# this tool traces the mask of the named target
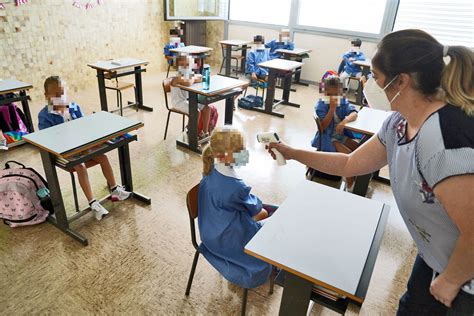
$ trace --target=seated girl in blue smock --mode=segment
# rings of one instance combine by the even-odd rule
[[[338,77],[329,77],[324,80],[320,87],[320,94],[322,95],[315,106],[315,112],[321,121],[323,132],[317,131],[311,143],[312,147],[317,147],[321,136],[321,151],[332,152],[349,153],[359,145],[353,140],[354,136],[353,133],[344,129],[344,125],[357,119],[357,111],[353,105],[349,103],[347,99],[343,96],[343,88],[342,83]],[[346,178],[348,189],[351,190],[353,185],[353,178]]]
[[[198,220],[201,242],[199,250],[212,265],[229,281],[243,288],[253,288],[264,284],[269,277],[272,269],[271,265],[244,253],[244,247],[257,232],[262,225],[259,221],[271,215],[275,209],[264,210],[262,200],[250,193],[251,188],[245,184],[236,172],[236,167],[242,166],[248,163],[249,154],[245,147],[244,140],[241,132],[235,129],[215,129],[211,136],[210,142],[203,152],[203,178],[200,182],[198,200]]]

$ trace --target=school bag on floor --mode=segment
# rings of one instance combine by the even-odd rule
[[[249,109],[263,107],[263,99],[261,96],[249,95],[247,96],[239,99],[238,102],[238,106],[241,108],[245,109]]]
[[[209,133],[210,131],[211,133],[217,124],[218,116],[218,112],[216,107],[211,105],[208,105],[210,109],[210,117],[208,129]],[[203,115],[199,116],[198,127],[198,133],[200,133],[203,129],[203,125],[202,116]]]
[[[52,209],[52,205],[47,184],[43,177],[32,168],[26,168],[23,164],[13,161],[9,161],[5,163],[5,169],[0,170],[0,218],[2,218],[5,224],[11,227],[17,227],[38,224],[44,222]],[[12,168],[12,164],[17,164],[21,168]]]

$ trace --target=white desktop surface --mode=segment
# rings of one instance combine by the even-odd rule
[[[93,64],[88,64],[89,67],[96,69],[103,70],[109,72],[118,70],[137,66],[146,65],[148,64],[148,61],[138,59],[130,58],[120,58],[118,59],[109,60],[103,61],[99,61]]]
[[[309,181],[305,180],[293,189],[277,211],[263,226],[245,247],[246,253],[255,254],[262,259],[317,284],[330,286],[350,294],[355,295],[368,255],[383,207],[383,203],[375,201]]]
[[[301,55],[311,53],[312,51],[311,49],[307,49],[295,48],[293,50],[283,49],[279,49],[275,50],[275,52],[280,53],[291,55]]]
[[[170,52],[185,54],[200,54],[209,52],[213,50],[212,48],[201,46],[190,45],[190,46],[181,47],[172,49],[170,49]]]
[[[274,59],[258,64],[258,66],[265,68],[269,68],[279,70],[287,71],[291,71],[302,66],[303,64],[304,63],[289,60],[281,59]]]
[[[367,135],[373,135],[377,133],[380,129],[382,127],[383,123],[393,112],[384,111],[367,107],[363,107],[358,113],[358,117],[355,121],[347,123],[344,127],[349,130],[353,131]]]

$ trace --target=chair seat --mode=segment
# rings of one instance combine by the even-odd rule
[[[232,54],[231,59],[240,60],[242,60],[246,57],[239,55],[233,55]]]
[[[121,82],[117,82],[116,84],[108,85],[106,85],[106,89],[122,91],[127,89],[135,87],[133,83]]]
[[[181,109],[173,108],[169,108],[169,111],[176,113],[181,114],[188,116],[189,116],[189,112],[188,111],[184,111]]]

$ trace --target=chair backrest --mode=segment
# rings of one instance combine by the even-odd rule
[[[186,200],[189,218],[190,219],[191,237],[193,245],[197,250],[198,246],[196,239],[195,220],[198,216],[198,202],[199,184],[197,184],[187,193]]]
[[[172,92],[171,91],[171,83],[173,79],[172,77],[170,78],[168,78],[164,79],[162,85],[164,93],[165,101],[166,108],[169,110],[168,97],[168,93]]]
[[[317,114],[315,110],[313,114],[313,115],[317,128],[319,134],[317,147],[317,151],[321,151],[322,143],[322,137],[323,129],[321,120]]]

